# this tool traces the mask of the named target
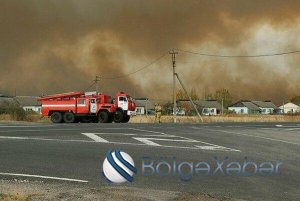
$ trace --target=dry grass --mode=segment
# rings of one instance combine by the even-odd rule
[[[229,115],[223,116],[202,116],[203,120],[207,123],[214,122],[300,122],[300,115]],[[137,115],[139,116],[134,116],[130,118],[130,123],[155,123],[155,116],[151,115],[147,116],[143,115]],[[42,117],[38,114],[27,114],[25,119],[23,121],[31,122],[44,123],[51,123],[50,119],[46,117]],[[198,123],[200,119],[196,116],[177,116],[177,123]],[[0,121],[17,121],[11,115],[3,114],[0,117]],[[173,123],[173,116],[162,116],[162,123]]]
[[[17,193],[5,194],[0,193],[0,200],[3,201],[29,201],[31,197],[36,196],[34,195],[29,195],[21,194]]]
[[[204,116],[202,117],[205,123],[206,122],[257,122],[300,122],[300,115],[295,116],[294,114],[293,116],[287,115],[230,115],[226,116]],[[153,116],[136,116],[131,118],[130,123],[154,123],[155,121],[155,117]],[[199,118],[195,116],[177,116],[177,122],[182,123],[197,123],[199,122]],[[162,116],[162,122],[166,123],[170,123],[174,121],[172,116]]]
[[[23,121],[29,122],[46,123],[50,123],[50,119],[46,117],[42,117],[38,114],[27,114],[24,119],[20,120]],[[14,118],[14,116],[7,114],[0,114],[0,121],[19,121],[18,119]]]

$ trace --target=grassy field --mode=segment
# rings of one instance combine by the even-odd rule
[[[212,122],[300,122],[300,115],[297,116],[293,115],[225,115],[223,116],[203,116],[203,121],[207,123]],[[153,116],[136,116],[131,118],[130,122],[133,123],[154,123],[155,121],[155,117]],[[199,122],[199,118],[196,116],[177,116],[177,122],[182,123],[195,123]],[[161,119],[163,123],[169,123],[173,122],[173,116],[162,116],[162,119]]]
[[[225,115],[223,116],[202,116],[203,120],[207,123],[212,122],[300,122],[300,115]],[[25,118],[21,121],[33,122],[44,123],[50,123],[50,119],[46,117],[42,117],[37,114],[27,114]],[[155,123],[155,116],[145,116],[137,115],[139,116],[134,116],[130,118],[130,123]],[[177,123],[198,123],[200,119],[196,116],[177,116]],[[0,117],[0,121],[19,121],[15,117],[7,114],[2,114]],[[173,116],[162,116],[162,123],[169,123],[173,122]]]

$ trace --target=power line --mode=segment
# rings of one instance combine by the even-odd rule
[[[92,84],[84,90],[82,91],[86,91],[92,87],[96,84],[95,79]]]
[[[129,76],[133,74],[137,73],[149,67],[157,62],[167,55],[167,53],[165,53],[163,54],[152,61],[146,65],[132,72],[122,75],[112,77],[108,77],[96,76],[96,80],[93,80],[92,84],[85,89],[84,91],[86,91],[95,85],[99,80],[100,79],[118,79]]]
[[[134,71],[123,75],[120,75],[112,77],[107,77],[97,76],[101,79],[117,79],[129,76],[136,73],[141,71],[151,66],[160,60],[168,54],[166,53],[164,53],[164,54],[155,59],[149,63]]]
[[[264,57],[279,56],[284,55],[300,53],[300,50],[284,52],[274,53],[267,54],[249,55],[229,55],[211,54],[203,53],[191,51],[186,50],[182,50],[178,49],[178,51],[185,53],[194,54],[204,56],[211,57],[215,57],[232,58],[247,58]]]

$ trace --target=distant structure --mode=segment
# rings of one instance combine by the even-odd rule
[[[287,103],[283,105],[282,105],[279,107],[281,112],[281,113],[286,114],[300,113],[300,105],[295,104],[295,103],[290,102],[288,103]]]
[[[222,107],[220,103],[215,100],[196,100],[194,101],[193,101],[199,111],[200,113],[201,111],[201,115],[208,116],[212,116],[217,115],[221,113]],[[178,114],[181,115],[185,115],[189,113],[193,110],[193,107],[190,101],[188,100],[178,100],[177,102],[180,109],[179,108]]]
[[[242,100],[233,104],[228,107],[228,110],[233,112],[237,114],[271,114],[278,113],[279,109],[273,102],[269,101],[256,101]]]
[[[41,113],[41,106],[40,101],[39,103],[36,99],[36,97],[28,96],[16,96],[18,97],[14,97],[14,99],[26,112],[30,112],[32,111],[34,112]]]
[[[152,102],[147,98],[135,98],[134,101],[136,105],[136,110],[135,110],[137,115],[142,115],[153,114],[154,112],[154,103]]]

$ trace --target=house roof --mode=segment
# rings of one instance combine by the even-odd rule
[[[278,108],[273,102],[269,101],[250,101],[259,107],[264,108],[269,108],[278,109]]]
[[[291,108],[299,108],[300,106],[294,103],[290,102],[288,103],[287,103],[283,105],[282,104],[279,108],[281,109],[286,108],[286,109]]]
[[[193,101],[196,106],[200,108],[216,108],[220,110],[221,110],[222,107],[220,103],[215,100],[195,100],[197,101]],[[186,103],[191,105],[191,108],[192,106],[189,100],[179,100],[178,103]]]
[[[148,110],[152,110],[154,109],[154,105],[149,99],[145,98],[136,98],[138,99],[134,99],[134,101],[137,107],[145,107],[145,109],[147,104],[147,108]]]
[[[278,109],[278,108],[273,102],[269,101],[255,101],[245,100],[241,100],[235,103],[228,107],[246,107],[252,110],[260,110],[260,108],[269,108]]]
[[[228,107],[246,107],[251,110],[256,111],[256,110],[260,110],[260,108],[255,104],[250,101],[246,100],[243,100],[239,101],[235,103]]]
[[[14,97],[14,98],[20,105],[24,107],[29,106],[41,106],[41,103],[36,100],[36,97],[26,96],[17,96],[19,97]]]

